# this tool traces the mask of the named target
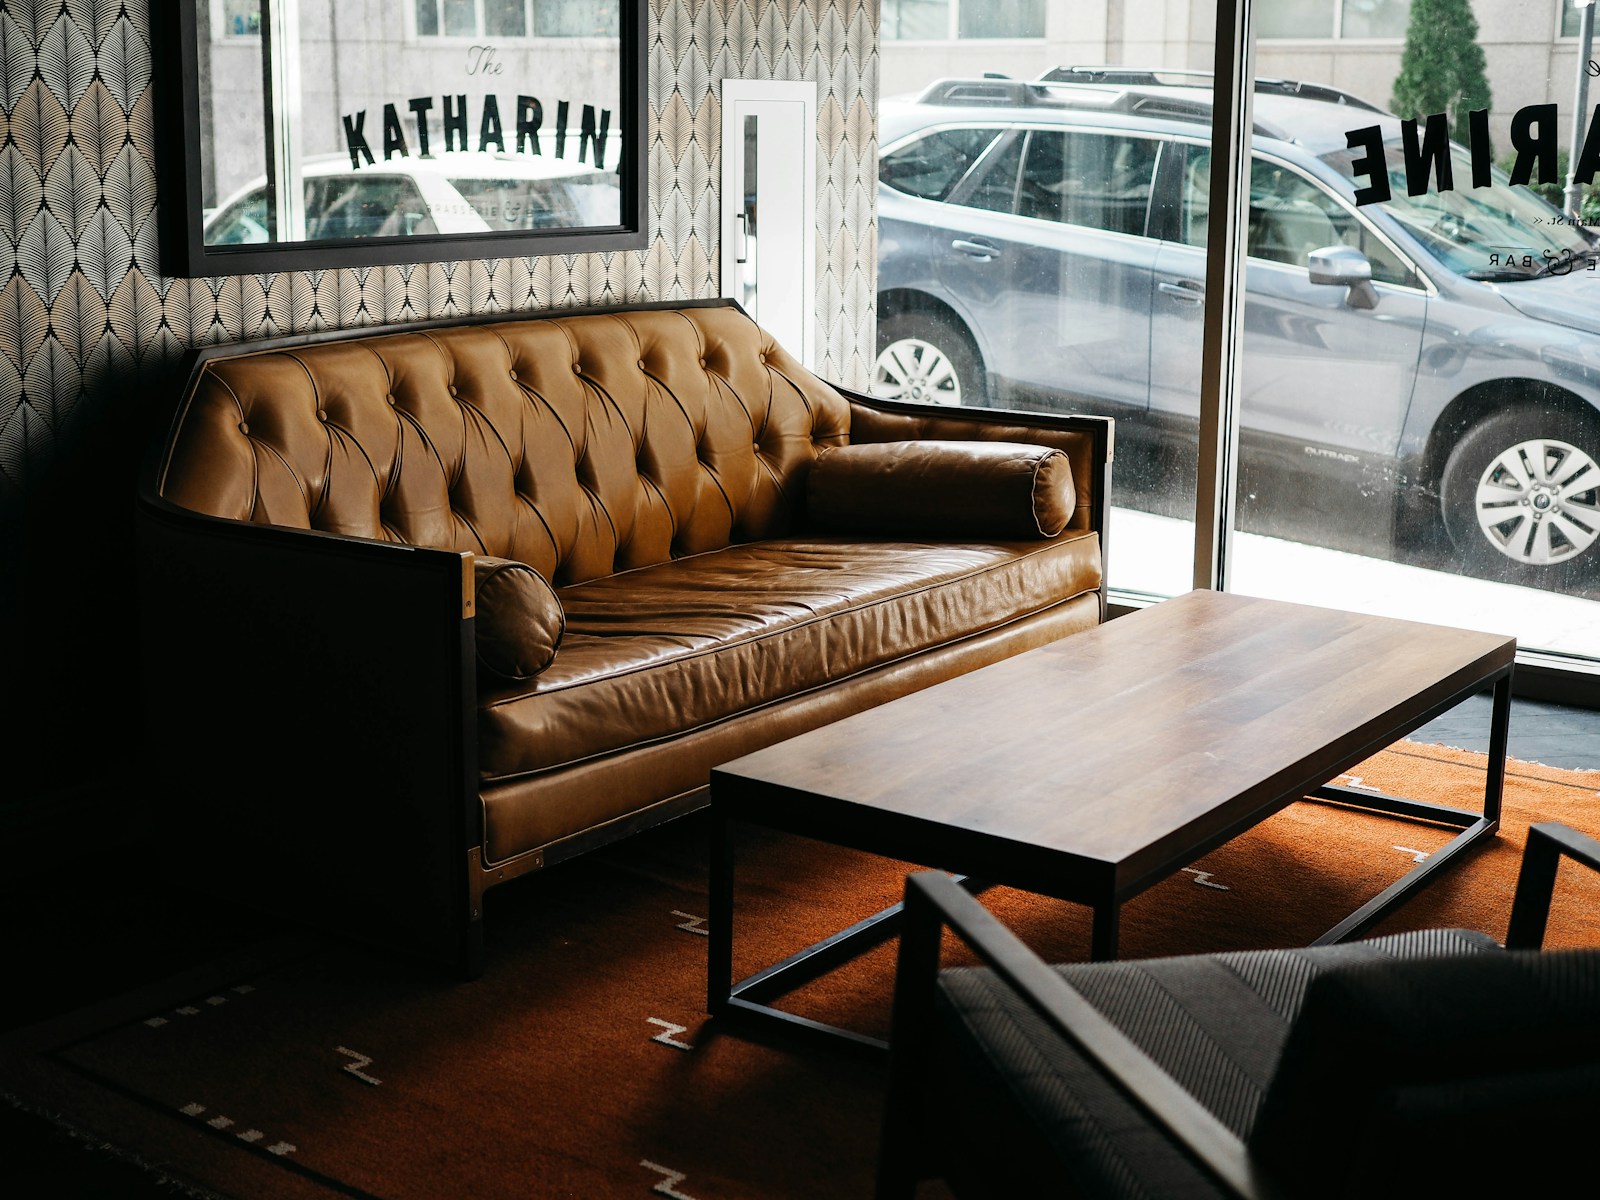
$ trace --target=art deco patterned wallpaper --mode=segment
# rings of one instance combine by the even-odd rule
[[[20,507],[35,484],[89,426],[169,378],[180,352],[192,345],[332,327],[367,326],[435,316],[717,295],[720,78],[812,80],[819,88],[817,321],[820,371],[838,381],[864,386],[871,357],[875,240],[877,0],[651,0],[649,28],[651,245],[642,251],[192,279],[164,278],[158,272],[149,0],[3,0],[0,4],[0,240],[6,259],[0,269],[0,518]]]

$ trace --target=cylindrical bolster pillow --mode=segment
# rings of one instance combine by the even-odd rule
[[[524,681],[539,675],[553,660],[565,629],[564,610],[549,583],[535,569],[518,561],[481,556],[474,558],[475,618],[476,653],[479,664],[494,676],[510,681]]]
[[[824,531],[1006,539],[1053,537],[1064,529],[1074,513],[1076,497],[1069,458],[1059,449],[1009,442],[927,440],[855,444],[827,449],[817,456],[808,477],[808,515],[813,527]]]

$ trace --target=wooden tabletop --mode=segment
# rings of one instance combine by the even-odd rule
[[[712,773],[712,800],[724,814],[972,874],[1006,863],[1010,882],[1070,898],[1129,890],[1235,833],[1419,726],[1513,662],[1516,641],[1511,637],[1198,589],[727,763]]]

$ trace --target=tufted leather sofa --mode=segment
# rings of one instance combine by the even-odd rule
[[[193,354],[171,426],[149,459],[139,495],[144,719],[175,864],[199,884],[351,935],[419,951],[471,976],[482,969],[485,890],[702,805],[710,767],[774,741],[1094,624],[1104,617],[1103,560],[1111,429],[1108,420],[899,406],[840,390],[809,374],[730,300],[407,326],[209,349]],[[929,441],[1056,446],[1071,466],[1070,521],[1054,536],[1021,538],[863,533],[807,520],[807,476],[816,457],[833,446]],[[517,679],[483,670],[476,616],[485,559],[529,565],[552,590],[560,625],[536,674]]]

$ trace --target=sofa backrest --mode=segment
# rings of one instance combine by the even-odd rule
[[[786,531],[795,522],[804,493],[804,474],[820,449],[848,441],[850,406],[841,395],[801,366],[741,310],[730,305],[670,307],[520,319],[367,335],[211,358],[200,366],[173,426],[156,482],[162,496],[181,506],[216,516],[517,559],[559,586]]]

